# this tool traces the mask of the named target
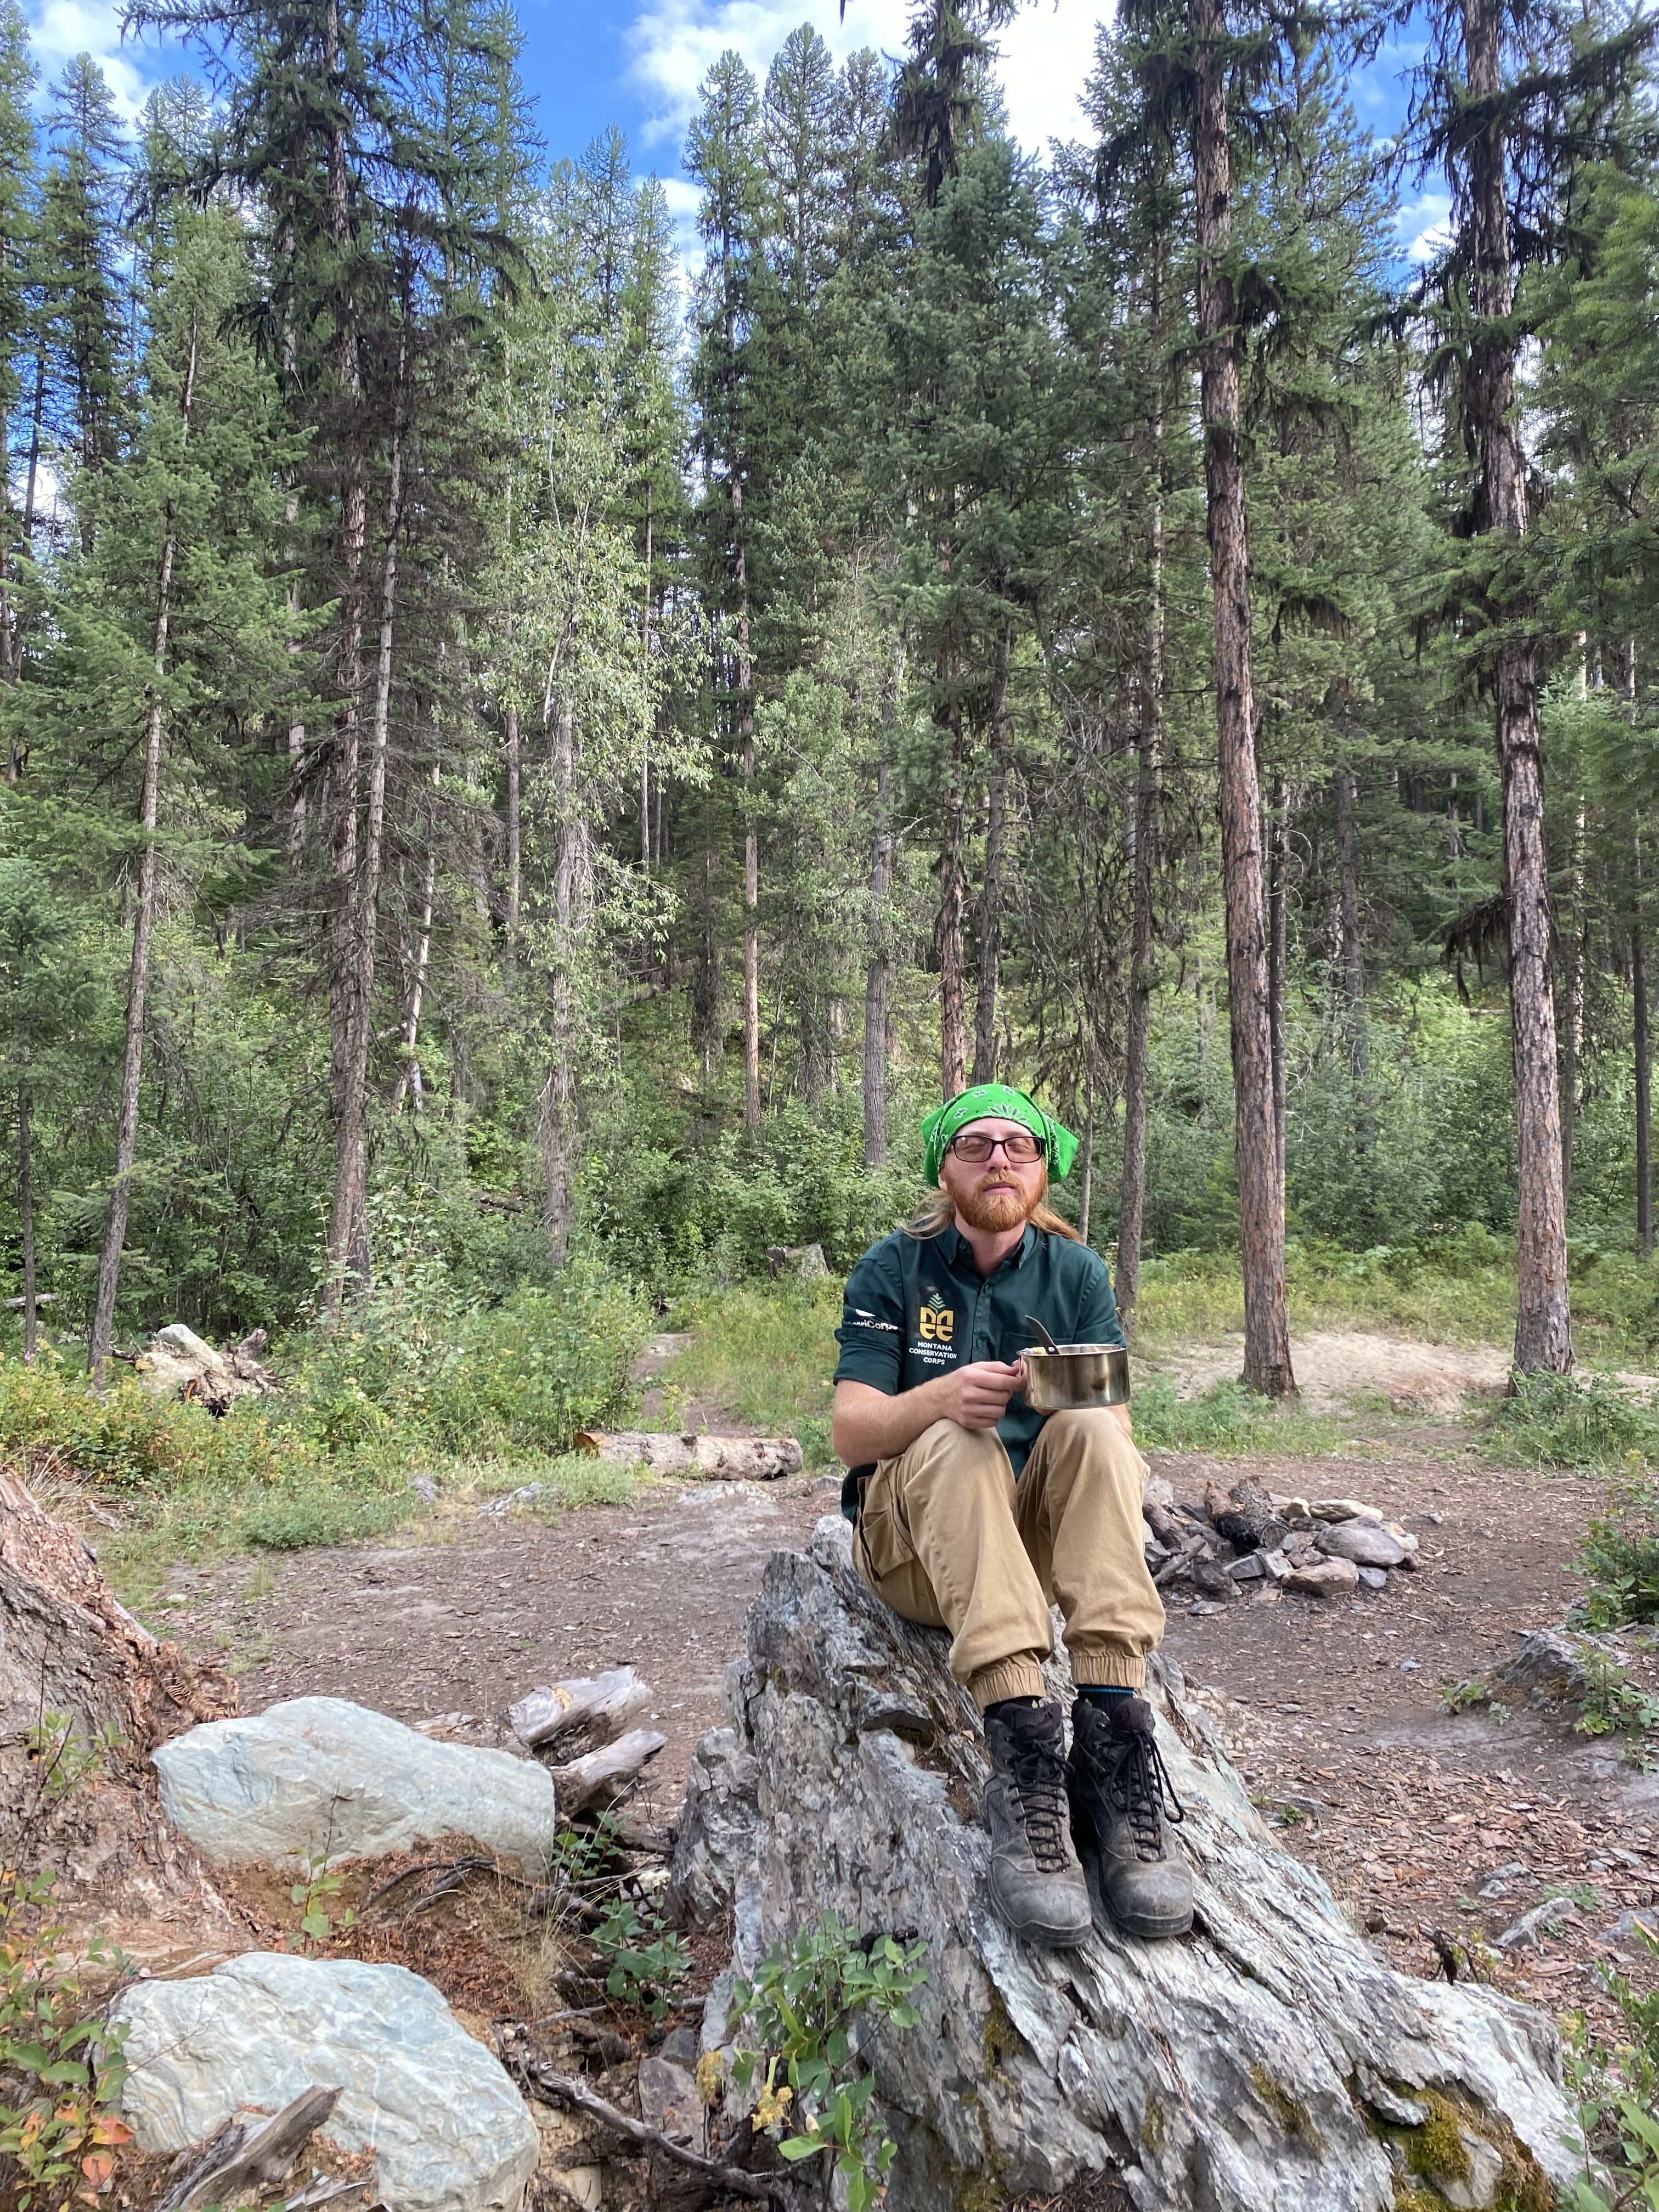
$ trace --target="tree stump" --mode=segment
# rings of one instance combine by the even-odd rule
[[[1382,2212],[1440,2172],[1447,2200],[1546,2205],[1572,2168],[1556,2030],[1541,2014],[1486,1990],[1419,1981],[1393,1972],[1352,1929],[1321,1876],[1277,1846],[1250,1803],[1209,1719],[1169,1661],[1153,1682],[1160,1745],[1188,1814],[1182,1835],[1197,1877],[1198,1923],[1190,1938],[1149,1945],[1103,1925],[1075,1952],[1043,1952],[1017,1942],[991,1909],[979,1800],[987,1771],[976,1714],[947,1673],[945,1635],[907,1625],[867,1593],[854,1570],[845,1523],[821,1521],[807,1553],[775,1553],[748,1619],[747,1656],[727,1672],[728,1730],[713,1731],[699,1753],[676,1846],[671,1893],[696,1918],[735,1904],[734,1970],[750,1974],[771,1947],[830,1911],[861,1932],[919,1933],[929,1948],[920,2026],[865,2034],[885,2122],[899,2148],[890,2201],[914,2212],[1053,2196],[1090,2175],[1116,2176],[1139,2212]],[[720,1978],[705,2013],[704,2048],[723,2043],[729,1978]],[[1510,2197],[1459,2197],[1463,2173],[1492,2170]],[[1064,1656],[1051,1662],[1051,1686],[1070,1703]]]

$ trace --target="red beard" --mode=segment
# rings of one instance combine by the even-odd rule
[[[1003,1232],[1025,1222],[1040,1201],[1041,1193],[1028,1198],[1022,1189],[1012,1187],[979,1190],[969,1195],[953,1195],[955,1209],[963,1222],[971,1228],[992,1233]]]

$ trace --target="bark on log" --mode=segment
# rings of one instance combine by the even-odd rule
[[[557,1741],[573,1753],[580,1745],[594,1749],[614,1740],[629,1721],[649,1704],[652,1692],[633,1668],[612,1669],[593,1678],[577,1678],[533,1689],[509,1708],[508,1721],[519,1741],[532,1749]]]
[[[174,1643],[159,1643],[119,1605],[98,1568],[94,1553],[74,1528],[45,1513],[19,1480],[0,1471],[0,1849],[28,1864],[49,1856],[67,1891],[112,1894],[131,1885],[140,1899],[201,1891],[217,1911],[217,1896],[204,1889],[198,1863],[173,1836],[161,1817],[149,1755],[158,1744],[201,1723],[224,1718],[238,1710],[235,1685],[218,1669],[193,1662]],[[86,1778],[73,1790],[59,1787],[70,1773],[86,1769]]]
[[[790,1437],[756,1438],[687,1433],[678,1435],[587,1431],[574,1439],[578,1450],[617,1464],[645,1464],[653,1474],[710,1480],[769,1480],[799,1471],[804,1462],[799,1442]]]
[[[670,1893],[684,1897],[732,1868],[737,1972],[750,1977],[768,1950],[830,1913],[859,1931],[913,1929],[928,1946],[915,2027],[877,2027],[860,2048],[874,2073],[878,2118],[898,2146],[888,2201],[911,2212],[1056,2195],[1092,2175],[1118,2175],[1136,2206],[1182,2212],[1375,2212],[1395,2201],[1392,2145],[1421,2174],[1447,2134],[1467,2130],[1480,2168],[1498,2152],[1516,2200],[1547,2202],[1575,2169],[1556,2032],[1546,2016],[1480,1987],[1434,1984],[1393,1972],[1352,1929],[1321,1875],[1279,1846],[1255,1810],[1210,1719],[1170,1661],[1153,1668],[1159,1745],[1187,1814],[1181,1833],[1195,1875],[1198,1923],[1188,1939],[1151,1944],[1118,1935],[1097,1906],[1094,1932],[1075,1952],[1048,1954],[1015,1942],[990,1905],[988,1839],[977,1814],[988,1771],[977,1715],[946,1668],[947,1636],[901,1621],[860,1583],[844,1522],[820,1522],[806,1553],[775,1553],[748,1618],[747,1655],[726,1677],[730,1731],[714,1731],[696,1756],[753,1776],[752,1795],[694,1787],[678,1838]],[[729,1978],[710,1991],[703,2046],[724,2041]],[[1063,1658],[1049,1664],[1050,1691],[1070,1696]]]
[[[342,2093],[338,2087],[313,2085],[261,2125],[256,2118],[230,2119],[155,2204],[153,2212],[193,2212],[196,2206],[233,2204],[241,2192],[258,2194],[284,2180],[307,2140],[328,2120]]]
[[[561,1819],[596,1806],[603,1808],[613,1805],[631,1792],[647,1763],[658,1755],[667,1741],[663,1734],[638,1729],[574,1761],[550,1768]]]

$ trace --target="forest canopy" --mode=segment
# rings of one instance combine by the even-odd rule
[[[1649,28],[1622,8],[1436,4],[1401,137],[1374,143],[1344,94],[1385,17],[1127,0],[1098,37],[1085,142],[1024,155],[1007,131],[988,63],[1011,0],[921,0],[902,58],[831,52],[803,24],[759,78],[732,52],[708,70],[682,155],[698,196],[695,252],[615,130],[550,163],[518,76],[511,5],[397,0],[137,0],[130,27],[168,32],[191,58],[129,131],[90,57],[41,86],[17,0],[0,0],[0,403],[9,465],[0,611],[1,1345],[116,1350],[173,1318],[222,1340],[337,1315],[416,1254],[480,1311],[567,1277],[656,1297],[763,1270],[768,1246],[817,1242],[843,1267],[918,1195],[920,1114],[971,1079],[1029,1088],[1084,1139],[1062,1204],[1112,1261],[1130,1314],[1143,1258],[1242,1246],[1249,1381],[1288,1389],[1285,1244],[1424,1254],[1485,1238],[1519,1250],[1519,1365],[1568,1366],[1568,1265],[1652,1243],[1648,1073],[1659,568],[1650,468],[1659,417],[1659,153]],[[1406,255],[1395,210],[1425,177],[1450,190],[1444,235]]]

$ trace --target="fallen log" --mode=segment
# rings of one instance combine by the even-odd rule
[[[799,1471],[804,1462],[800,1443],[793,1437],[758,1438],[694,1433],[666,1434],[584,1431],[574,1439],[578,1450],[608,1462],[630,1465],[643,1464],[655,1474],[707,1480],[769,1480]]]
[[[577,1678],[532,1689],[509,1708],[508,1719],[515,1737],[529,1749],[569,1739],[573,1751],[579,1743],[595,1748],[615,1739],[633,1717],[650,1704],[652,1692],[633,1668],[624,1666],[591,1678]]]
[[[1548,2203],[1578,2169],[1557,2033],[1547,2016],[1484,1988],[1420,1981],[1393,1971],[1358,1936],[1320,1875],[1279,1845],[1253,1807],[1210,1719],[1171,1660],[1152,1669],[1158,1744],[1187,1815],[1179,1832],[1194,1873],[1198,1911],[1190,1937],[1152,1944],[1120,1935],[1097,1905],[1093,1932],[1077,1950],[1047,1954],[1015,1941],[995,1914],[988,1893],[989,1840],[977,1815],[988,1771],[978,1717],[947,1669],[948,1637],[905,1622],[868,1592],[854,1569],[845,1523],[820,1521],[806,1553],[774,1553],[748,1617],[747,1656],[726,1674],[727,1729],[700,1746],[670,1878],[672,1898],[737,1905],[732,1973],[751,1980],[769,1951],[832,1913],[845,1929],[909,1930],[927,1942],[927,1980],[913,1996],[916,2024],[874,2027],[860,2051],[875,2075],[876,2118],[897,2145],[888,2201],[908,2212],[1049,2197],[1109,2176],[1158,2212],[1375,2212],[1397,2201],[1396,2170],[1431,2183],[1453,2203],[1463,2174],[1498,2174],[1515,2203]],[[728,2043],[731,1975],[712,1988],[701,2039],[705,2051]],[[1070,1704],[1064,1653],[1048,1662],[1050,1692]]]
[[[156,2203],[153,2212],[194,2212],[194,2207],[234,2203],[241,2192],[258,2195],[284,2180],[307,2142],[329,2118],[342,2094],[339,2087],[313,2084],[261,2125],[257,2117],[229,2118]]]
[[[645,1766],[665,1747],[666,1736],[648,1729],[636,1729],[566,1765],[550,1768],[561,1819],[598,1805],[611,1806],[633,1790]]]

